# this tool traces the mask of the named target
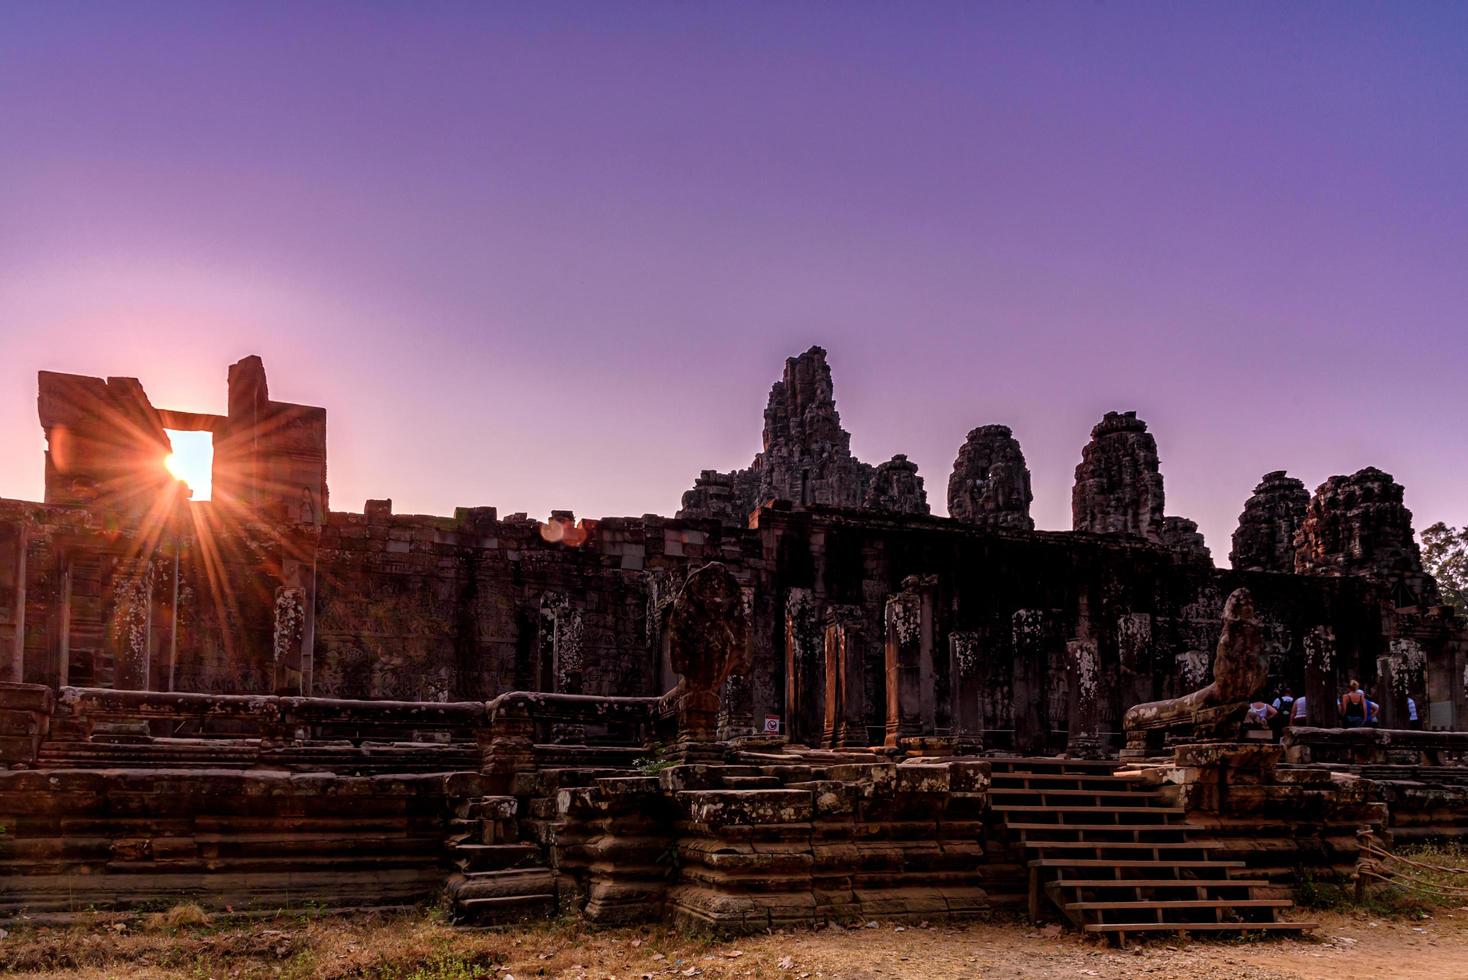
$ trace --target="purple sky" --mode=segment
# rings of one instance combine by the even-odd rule
[[[1137,409],[1158,437],[1170,513],[1198,519],[1220,565],[1243,501],[1264,471],[1285,467],[1310,485],[1373,463],[1403,481],[1418,524],[1468,521],[1468,437],[1468,6],[1448,4],[602,3],[585,4],[5,4],[0,23],[0,495],[39,499],[42,479],[35,370],[140,376],[156,405],[222,413],[226,364],[249,352],[264,356],[274,397],[327,406],[333,507],[359,511],[365,497],[392,496],[398,512],[450,513],[456,504],[585,515],[671,513],[699,468],[746,466],[758,447],[764,398],[785,357],[818,342],[830,349],[839,406],[857,454],[872,463],[904,451],[918,463],[940,514],[953,456],[971,426],[1010,423],[1030,460],[1040,527],[1068,528],[1071,475],[1090,427],[1106,409]]]

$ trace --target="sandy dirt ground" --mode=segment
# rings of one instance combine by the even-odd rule
[[[20,977],[145,978],[369,977],[402,980],[458,980],[554,977],[594,980],[692,977],[857,978],[1207,978],[1211,980],[1311,980],[1468,978],[1468,911],[1467,907],[1421,920],[1376,918],[1362,913],[1319,913],[1309,916],[1322,926],[1311,937],[1297,939],[1180,941],[1160,938],[1124,949],[1110,948],[1053,926],[1037,929],[1021,923],[985,923],[961,927],[878,924],[873,927],[770,934],[730,941],[689,938],[659,927],[589,932],[570,925],[537,926],[507,931],[459,930],[422,913],[392,916],[295,916],[185,928],[99,921],[68,928],[15,925],[0,943],[0,972]]]

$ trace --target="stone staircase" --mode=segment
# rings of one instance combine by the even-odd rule
[[[1157,792],[1136,787],[1116,774],[1117,763],[1051,759],[994,759],[990,794],[992,811],[1024,853],[1029,873],[1029,909],[1032,920],[1039,917],[1044,895],[1079,929],[1123,944],[1129,936],[1151,933],[1299,932],[1315,928],[1315,923],[1278,920],[1279,912],[1294,905],[1290,899],[1258,896],[1271,883],[1242,876],[1243,862],[1219,858],[1220,845],[1186,821],[1184,810],[1168,807]]]
[[[456,869],[445,886],[445,897],[456,922],[480,925],[495,925],[554,915],[558,905],[554,872],[543,863],[539,846],[519,839],[518,802],[514,796],[485,796],[458,801],[447,842],[450,860]]]

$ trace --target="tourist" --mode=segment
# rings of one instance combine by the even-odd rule
[[[1276,714],[1271,717],[1271,725],[1277,738],[1282,729],[1290,723],[1294,716],[1293,708],[1295,700],[1292,694],[1292,690],[1288,685],[1281,689],[1281,695],[1275,699],[1273,704]]]
[[[1305,695],[1302,695],[1295,699],[1292,706],[1292,711],[1288,723],[1291,726],[1299,726],[1303,727],[1309,724],[1307,709],[1307,699]]]
[[[1421,730],[1422,723],[1418,713],[1417,702],[1410,696],[1406,698],[1407,712],[1407,728],[1413,730]]]
[[[1255,700],[1250,705],[1244,720],[1244,728],[1247,738],[1247,733],[1253,732],[1272,731],[1272,720],[1278,715],[1278,711],[1271,705],[1261,700]]]
[[[1367,727],[1379,727],[1380,721],[1380,705],[1370,699],[1368,694],[1366,702],[1367,712]]]
[[[1353,679],[1349,683],[1348,690],[1341,696],[1339,705],[1344,727],[1349,728],[1363,727],[1367,720],[1367,708],[1368,700],[1357,680]]]

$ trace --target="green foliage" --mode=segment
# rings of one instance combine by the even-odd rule
[[[463,955],[447,953],[435,956],[406,973],[402,974],[403,980],[476,980],[495,977],[498,973],[492,961],[476,955]]]
[[[645,775],[654,775],[677,764],[675,759],[639,758],[634,763],[636,770]]]
[[[1458,529],[1439,521],[1422,532],[1422,558],[1425,569],[1436,578],[1444,601],[1454,606],[1461,612],[1468,614],[1468,524]]]
[[[1468,850],[1458,844],[1434,845],[1408,846],[1395,853],[1426,867],[1393,867],[1392,872],[1409,872],[1414,880],[1395,885],[1369,878],[1358,902],[1353,880],[1343,876],[1302,873],[1296,896],[1297,903],[1304,908],[1339,910],[1358,909],[1377,916],[1419,919],[1429,917],[1435,909],[1457,908],[1465,904],[1465,896],[1451,893],[1450,889],[1468,887]]]

